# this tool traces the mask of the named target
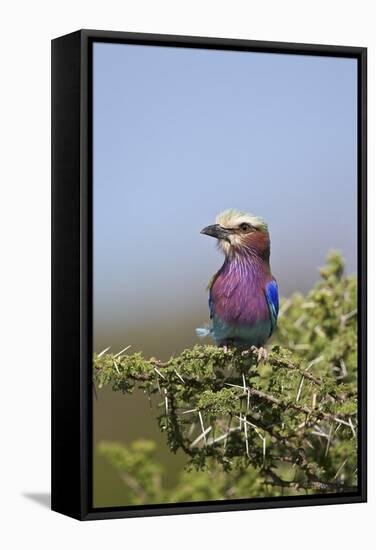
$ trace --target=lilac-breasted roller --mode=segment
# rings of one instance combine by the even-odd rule
[[[267,223],[261,218],[235,210],[227,210],[217,216],[215,225],[206,226],[200,233],[218,238],[218,244],[225,256],[224,263],[209,283],[209,308],[212,325],[210,329],[196,329],[199,335],[211,334],[218,345],[225,346],[234,346],[244,349],[255,347],[262,348],[276,327],[279,305],[277,282],[271,273],[269,261],[270,255],[270,241]]]

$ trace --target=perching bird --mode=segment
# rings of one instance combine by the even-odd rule
[[[264,354],[263,347],[276,327],[279,306],[278,289],[277,283],[271,273],[269,262],[270,252],[270,241],[267,223],[261,218],[232,209],[219,214],[216,219],[216,224],[205,227],[200,233],[218,238],[218,245],[226,257],[222,266],[209,283],[209,308],[212,325],[211,329],[196,329],[199,336],[211,334],[219,346],[234,346],[241,349],[258,348]]]

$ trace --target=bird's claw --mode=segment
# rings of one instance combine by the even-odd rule
[[[257,363],[259,363],[263,358],[263,360],[267,360],[268,356],[268,352],[266,348],[261,347],[257,348],[256,346],[252,346],[251,349],[251,350],[257,357]]]

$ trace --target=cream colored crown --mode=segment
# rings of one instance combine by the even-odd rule
[[[219,214],[216,218],[216,223],[220,225],[225,228],[234,228],[238,227],[242,223],[247,223],[259,229],[266,231],[268,230],[268,226],[264,219],[244,212],[233,209],[229,209]]]

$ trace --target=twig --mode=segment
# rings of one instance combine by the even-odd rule
[[[287,481],[280,478],[274,471],[270,469],[264,470],[265,474],[272,478],[274,482],[265,482],[272,485],[276,485],[282,487],[292,487],[296,489],[313,489],[327,491],[342,491],[353,491],[357,489],[357,487],[346,487],[342,484],[331,482],[324,481],[313,479],[306,481]]]

